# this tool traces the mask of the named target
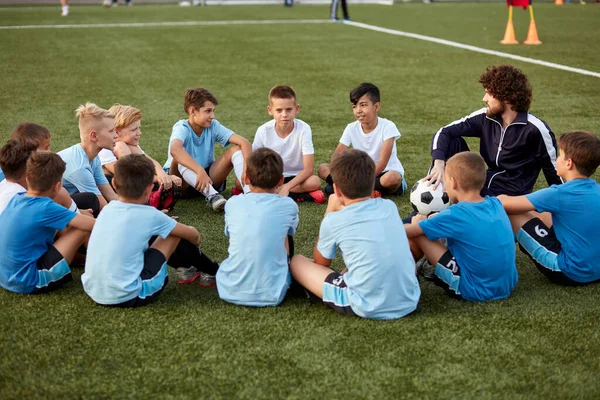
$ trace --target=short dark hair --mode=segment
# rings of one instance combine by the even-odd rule
[[[564,157],[572,160],[577,170],[582,174],[588,177],[592,176],[600,164],[600,139],[590,132],[580,131],[573,131],[562,134],[559,138],[559,147],[564,153]]]
[[[131,154],[126,156],[119,158],[115,165],[115,171],[113,179],[116,189],[119,195],[129,199],[137,199],[141,197],[148,186],[152,184],[154,180],[155,174],[154,164],[145,155],[139,154]]]
[[[355,149],[351,149],[343,152],[334,158],[331,164],[331,175],[334,182],[343,195],[350,199],[355,199],[370,196],[373,190],[375,182],[375,164],[373,160],[367,153]]]
[[[293,88],[287,85],[277,85],[272,88],[269,93],[269,101],[274,98],[283,99],[291,99],[296,100],[296,94]]]
[[[485,73],[482,73],[479,78],[479,83],[495,98],[500,101],[505,102],[511,105],[514,111],[521,112],[525,112],[529,110],[532,98],[532,89],[527,78],[522,71],[511,65],[501,65],[497,66],[491,66],[487,68]]]
[[[51,137],[50,131],[45,127],[35,123],[29,122],[22,122],[14,129],[11,135],[11,139],[19,140],[33,143],[36,145],[36,149],[40,146],[42,141]]]
[[[9,140],[4,147],[0,148],[0,167],[2,171],[7,179],[18,180],[25,174],[27,161],[32,153],[38,148],[34,143],[30,142],[14,140]]]
[[[477,153],[467,151],[456,154],[447,160],[446,168],[447,174],[455,179],[462,190],[469,191],[475,191],[480,192],[485,183],[486,177],[486,165],[482,156]]]
[[[216,97],[205,88],[191,88],[186,90],[184,101],[184,110],[187,114],[190,106],[194,106],[196,110],[204,106],[205,101],[210,101],[217,106],[218,102]]]
[[[28,188],[42,192],[48,192],[57,182],[61,181],[66,165],[62,158],[56,154],[48,151],[35,151],[31,153],[26,165],[26,177]]]
[[[356,105],[360,98],[364,96],[364,95],[368,95],[368,98],[374,103],[380,102],[380,92],[378,88],[374,85],[370,83],[362,83],[350,91],[350,102],[354,105]]]
[[[283,174],[283,161],[280,155],[271,149],[263,147],[252,152],[246,161],[246,174],[252,186],[253,186],[263,189],[274,189],[279,183]]]

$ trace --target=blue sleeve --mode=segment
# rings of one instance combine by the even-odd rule
[[[98,188],[95,177],[88,169],[84,168],[79,169],[74,171],[67,177],[64,179],[77,188],[78,192],[88,192],[93,193],[97,195],[102,195]]]
[[[457,218],[452,211],[452,207],[451,207],[442,211],[430,218],[426,220],[419,222],[419,226],[423,231],[426,237],[431,240],[436,240],[442,238],[453,238],[455,235],[454,228],[456,225]]]
[[[48,200],[44,206],[43,211],[41,211],[41,216],[43,226],[48,227],[55,230],[63,230],[71,221],[77,214],[59,205],[52,200],[48,199]]]
[[[217,120],[213,120],[211,126],[213,130],[213,134],[216,142],[218,142],[224,147],[229,144],[229,139],[234,133],[233,131],[227,128],[220,124]]]
[[[187,130],[184,125],[178,122],[173,126],[172,133],[169,142],[170,145],[174,140],[179,140],[183,143],[184,147],[188,139],[189,134]]]
[[[450,141],[451,139],[461,137],[481,137],[482,131],[482,127],[484,123],[486,115],[485,113],[486,109],[484,108],[471,114],[440,129],[432,138],[431,153],[433,160],[446,160]]]
[[[170,217],[166,214],[156,209],[152,208],[154,217],[154,221],[152,235],[157,235],[165,239],[166,239],[176,226],[177,221]]]
[[[108,184],[108,181],[105,175],[104,175],[99,157],[96,157],[92,162],[92,164],[91,164],[94,177],[96,185]]]
[[[553,185],[550,187],[545,189],[539,190],[530,194],[526,195],[526,197],[532,204],[538,212],[556,212],[559,208],[559,185]]]
[[[324,257],[328,259],[334,259],[336,255],[337,245],[333,231],[331,227],[331,215],[327,215],[322,222],[320,228],[319,241],[318,239],[317,249],[321,254]]]

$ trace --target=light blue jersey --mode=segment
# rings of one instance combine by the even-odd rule
[[[419,225],[429,240],[447,238],[448,248],[455,258],[460,270],[460,280],[458,286],[458,292],[465,300],[476,301],[496,300],[508,297],[518,281],[518,275],[516,267],[515,243],[514,236],[509,219],[505,212],[501,203],[497,198],[485,196],[485,200],[477,203],[465,202],[460,202],[419,223]]]
[[[109,184],[103,172],[99,157],[94,158],[91,163],[81,144],[76,144],[57,153],[66,163],[66,169],[63,175],[63,187],[71,194],[87,192],[102,195],[97,185]]]
[[[295,233],[299,221],[297,204],[291,199],[274,194],[262,193],[251,193],[230,198],[225,205],[225,235],[230,237],[228,258],[221,263],[216,276],[218,292],[221,299],[236,304],[250,306],[275,306],[281,303],[291,282],[291,277],[288,265],[288,256],[284,245],[286,237]]]
[[[169,143],[168,161],[164,164],[164,168],[169,169],[173,160],[170,149],[174,140],[180,140],[183,144],[184,149],[198,164],[204,168],[208,168],[214,161],[214,148],[216,141],[224,147],[229,144],[228,140],[235,133],[221,124],[214,118],[208,128],[204,128],[200,136],[197,136],[189,124],[188,120],[181,120],[176,123],[173,128]]]
[[[46,253],[53,243],[56,231],[64,229],[77,214],[59,205],[49,198],[28,196],[17,194],[10,201],[0,217],[0,285],[7,290],[18,293],[30,293],[34,291],[38,282],[38,275],[37,260]]]
[[[82,279],[84,290],[96,303],[108,305],[122,303],[139,296],[143,298],[141,272],[144,267],[144,254],[149,247],[148,242],[152,236],[157,235],[165,239],[177,225],[176,221],[160,211],[150,206],[112,201],[104,208],[97,219],[89,241],[85,269]],[[156,280],[159,289],[163,285],[167,271],[166,262]]]
[[[556,237],[561,244],[561,250],[558,255],[557,261],[560,269],[566,276],[575,281],[585,283],[600,279],[600,185],[592,179],[575,179],[560,185],[554,185],[548,188],[537,191],[526,196],[527,198],[539,212],[550,212]]]
[[[322,220],[317,248],[324,258],[333,259],[336,255],[336,249],[339,248],[348,271],[343,277],[347,286],[349,304],[353,312],[362,317],[376,319],[391,319],[403,317],[416,309],[420,294],[420,288],[415,273],[415,263],[410,251],[406,233],[396,207],[392,201],[379,198],[362,201],[345,207],[339,211],[330,213]]]
[[[4,180],[5,178],[5,176],[1,169],[0,170],[0,182]]]

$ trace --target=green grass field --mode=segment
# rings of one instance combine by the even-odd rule
[[[419,310],[413,315],[397,321],[381,322],[342,317],[321,306],[290,299],[277,308],[253,309],[221,303],[215,289],[176,285],[173,278],[156,303],[141,309],[109,309],[95,305],[84,293],[79,280],[83,270],[74,270],[75,280],[62,290],[44,296],[24,296],[0,291],[0,398],[552,398],[597,398],[600,394],[600,285],[578,288],[557,287],[549,283],[522,254],[518,254],[519,283],[509,300],[476,305],[451,299],[431,283],[423,282]],[[410,185],[424,175],[430,161],[428,150],[432,134],[441,126],[482,107],[483,91],[476,78],[488,65],[509,62],[524,70],[534,87],[533,113],[547,121],[557,135],[573,128],[599,132],[600,79],[335,23],[158,27],[0,30],[0,138],[3,142],[18,123],[27,120],[46,125],[52,132],[52,150],[58,151],[79,141],[73,109],[89,100],[108,108],[112,103],[132,104],[144,111],[142,147],[157,160],[165,162],[171,126],[183,115],[183,90],[204,85],[218,97],[217,119],[250,140],[258,126],[267,120],[267,92],[274,84],[290,84],[298,91],[302,119],[312,125],[317,163],[328,161],[345,125],[353,120],[347,92],[363,80],[373,82],[382,89],[382,116],[395,121],[403,135],[397,145]],[[427,35],[599,72],[600,6],[536,4],[536,19],[543,46],[500,46],[506,21],[506,7],[499,3],[374,6],[350,6],[355,21]],[[246,6],[186,8],[171,6],[140,6],[107,10],[100,7],[73,6],[68,19],[60,19],[58,7],[0,8],[0,25],[87,24],[205,20],[324,19],[329,15],[327,6]],[[209,210],[202,200],[179,201],[176,212],[181,221],[199,228],[205,253],[220,261],[227,256],[227,240],[223,234],[223,218]],[[295,251],[310,256],[325,207],[303,203]],[[517,38],[524,41],[528,23],[527,13],[515,9]],[[411,210],[407,196],[395,199],[403,217]]]

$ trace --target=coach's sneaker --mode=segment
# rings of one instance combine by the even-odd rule
[[[216,285],[216,277],[213,275],[207,274],[209,273],[200,272],[198,284],[201,286],[206,287],[215,287]]]
[[[326,201],[323,191],[319,190],[314,190],[316,191],[309,192],[308,195],[313,198],[315,203],[320,204],[324,204]]]
[[[223,211],[226,203],[226,199],[221,195],[219,194],[215,194],[207,198],[206,196],[206,200],[208,206],[209,205],[214,211],[221,212]]]
[[[202,273],[192,266],[188,268],[181,267],[176,269],[178,281],[177,279],[177,284],[185,284],[190,283],[201,277]]]

